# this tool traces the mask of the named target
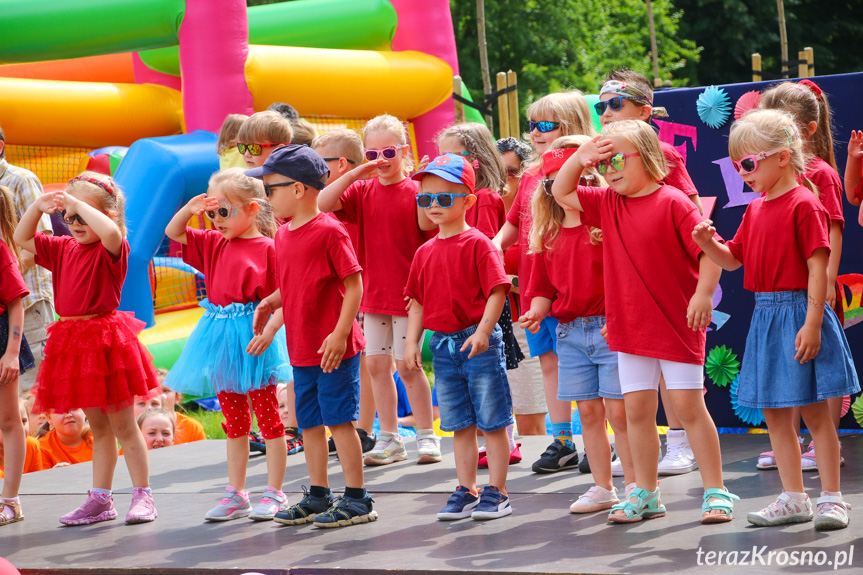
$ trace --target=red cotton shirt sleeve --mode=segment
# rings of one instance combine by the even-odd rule
[[[187,227],[186,230],[186,237],[187,243],[182,248],[182,258],[184,262],[190,265],[207,276],[210,272],[209,265],[212,260],[212,256],[214,248],[219,242],[220,239],[226,241],[219,233],[213,230],[203,230]]]
[[[0,315],[6,312],[9,303],[16,298],[26,296],[29,292],[24,281],[16,259],[11,249],[0,239]]]
[[[578,200],[581,205],[583,214],[583,223],[590,226],[602,228],[602,202],[604,197],[608,194],[616,193],[611,188],[607,188],[584,186],[578,186],[577,190]]]
[[[361,216],[362,204],[362,197],[368,187],[372,184],[374,180],[358,180],[349,186],[340,198],[342,209],[334,212],[340,220],[353,224],[358,224]]]
[[[819,193],[819,199],[829,215],[830,221],[838,224],[840,229],[844,228],[844,219],[842,198],[843,192],[842,181],[836,171],[821,158],[817,157],[808,164],[805,175],[817,188]]]
[[[665,142],[660,142],[660,144],[668,166],[669,172],[664,179],[664,183],[680,190],[687,196],[698,195],[698,192],[686,168],[684,159],[675,147]]]
[[[538,297],[542,297],[554,301],[557,297],[557,291],[551,283],[549,279],[546,262],[546,250],[533,255],[530,281],[530,285],[526,287],[526,293],[528,298],[532,299]]]
[[[35,235],[34,239],[36,250],[35,258],[34,259],[35,263],[53,272],[59,258],[59,254],[63,251],[63,245],[68,241],[76,241],[68,236],[53,236],[40,232]]]
[[[498,232],[504,223],[506,215],[504,202],[500,194],[487,188],[483,188],[475,191],[477,199],[476,203],[465,214],[465,220],[468,225],[477,229],[489,238],[493,238]]]

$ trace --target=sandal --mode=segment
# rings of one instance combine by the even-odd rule
[[[20,521],[24,519],[24,517],[20,503],[17,503],[5,501],[0,501],[0,526]],[[11,509],[14,514],[12,517],[8,517],[3,511],[7,508]]]
[[[666,508],[661,502],[659,488],[650,493],[641,488],[635,488],[630,496],[638,499],[634,504],[628,500],[612,506],[611,511],[608,517],[609,521],[617,523],[630,523],[639,522],[645,519],[649,519],[663,517],[666,515]],[[625,515],[617,515],[615,511],[623,511]]]
[[[725,488],[711,488],[704,491],[704,502],[702,508],[701,524],[723,523],[731,521],[733,517],[733,500],[739,500],[739,497],[731,493]],[[720,515],[703,515],[713,510],[719,510],[724,513]]]

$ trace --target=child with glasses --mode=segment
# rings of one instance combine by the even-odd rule
[[[532,206],[533,215],[530,252],[534,254],[530,285],[526,287],[532,306],[519,320],[526,329],[536,332],[542,319],[549,315],[558,320],[559,387],[557,399],[577,402],[586,454],[590,458],[595,484],[570,507],[571,513],[589,513],[608,509],[619,502],[611,471],[611,451],[606,426],[606,414],[614,430],[618,455],[624,465],[627,496],[636,487],[628,443],[626,417],[618,370],[617,354],[611,351],[602,335],[606,313],[603,271],[602,234],[599,229],[584,224],[582,212],[561,204],[551,195],[554,180],[565,161],[577,152],[579,146],[591,140],[589,136],[569,136],[558,139],[542,158],[542,188],[535,193]],[[580,185],[608,186],[594,167],[583,172]]]
[[[651,118],[666,118],[668,115],[665,108],[653,106],[653,92],[650,82],[642,75],[625,67],[610,71],[600,92],[600,101],[595,107],[603,127],[615,121],[631,119],[650,123]],[[688,473],[698,468],[685,430],[673,407],[673,403],[667,392],[665,380],[660,378],[660,394],[669,429],[667,433],[667,450],[658,467],[658,475],[676,475]],[[659,141],[668,170],[663,182],[680,190],[703,212],[698,192],[686,169],[684,159],[673,145]],[[616,475],[624,473],[617,460],[612,468]]]
[[[291,122],[275,111],[265,111],[252,114],[242,125],[237,135],[237,149],[242,156],[248,168],[261,167],[276,146],[291,144],[293,132]]]
[[[65,191],[45,194],[30,206],[13,235],[19,246],[36,254],[34,261],[52,272],[56,310],[61,319],[50,326],[44,361],[38,372],[35,411],[65,413],[78,408],[84,410],[93,432],[93,488],[82,506],[59,519],[66,525],[88,524],[117,518],[111,489],[117,458],[117,440],[123,448],[133,487],[132,504],[126,516],[126,523],[152,522],[157,515],[149,483],[149,467],[146,447],[135,423],[133,405],[135,396],[148,396],[160,388],[150,355],[136,337],[146,326],[131,313],[117,311],[127,268],[129,245],[125,238],[124,195],[114,180],[99,173],[86,171],[69,181]],[[58,237],[36,232],[41,213],[61,213],[72,235]]]
[[[526,332],[530,356],[539,358],[545,398],[535,393],[533,400],[514,406],[520,434],[545,434],[545,411],[550,417],[554,439],[532,468],[535,473],[549,473],[578,469],[578,454],[572,439],[572,402],[558,400],[558,359],[556,350],[557,336],[557,320],[546,316],[536,333]],[[527,112],[530,128],[530,140],[539,157],[548,150],[553,141],[562,136],[583,134],[591,136],[595,134],[587,102],[579,91],[547,95],[529,106]],[[493,241],[502,252],[517,242],[519,246],[518,285],[526,288],[529,284],[533,256],[529,254],[529,235],[532,221],[531,202],[543,176],[537,163],[526,169],[521,179],[517,196],[504,225]],[[530,299],[523,291],[520,295],[520,309],[530,310]],[[525,395],[515,391],[514,397]]]
[[[428,238],[427,232],[437,228],[416,205],[416,184],[407,176],[413,164],[405,127],[399,119],[389,115],[381,115],[368,122],[363,131],[366,163],[358,166],[327,186],[318,196],[318,204],[322,212],[335,212],[344,221],[356,223],[359,229],[359,258],[363,263],[363,297],[360,309],[364,314],[365,353],[381,428],[375,446],[364,458],[365,465],[384,465],[405,460],[407,455],[403,439],[398,432],[397,392],[392,370],[393,356],[417,420],[418,463],[441,462],[439,438],[434,433],[430,384],[424,372],[407,372],[404,356],[407,333],[407,316],[403,292],[415,252]]]
[[[206,310],[188,340],[182,353],[165,379],[165,384],[174,391],[204,397],[217,395],[226,423],[229,485],[221,502],[204,515],[207,521],[224,521],[246,517],[255,520],[271,520],[288,502],[282,490],[287,453],[284,428],[278,415],[276,383],[292,379],[285,344],[284,330],[277,323],[256,336],[252,329],[253,314],[260,301],[277,289],[274,239],[276,224],[261,181],[245,176],[239,167],[215,173],[209,180],[207,193],[194,197],[176,213],[165,229],[166,235],[183,245],[183,261],[204,273],[208,297],[198,304]],[[250,403],[254,410],[258,426],[266,444],[267,486],[258,505],[252,508],[245,488],[251,426]],[[205,215],[214,223],[215,230],[201,230],[186,226],[190,218]]]
[[[643,121],[624,120],[607,125],[603,134],[582,145],[564,164],[551,187],[556,200],[583,212],[583,223],[602,228],[608,348],[618,353],[619,384],[623,393],[629,440],[637,486],[626,501],[613,506],[608,520],[624,524],[666,515],[656,478],[660,443],[655,423],[660,373],[665,375],[673,405],[690,437],[705,487],[701,523],[731,521],[734,497],[723,486],[719,437],[702,395],[707,325],[712,315],[712,297],[722,272],[691,239],[691,228],[703,220],[696,207],[679,190],[661,183],[668,169],[658,139],[651,127]],[[578,183],[586,167],[594,164],[611,186],[607,188],[582,186]]]
[[[219,156],[219,163],[220,171],[232,167],[247,167],[245,160],[239,151],[237,145],[237,139],[239,131],[243,124],[249,117],[242,114],[229,114],[225,119],[220,129],[219,137],[217,141],[217,152]]]
[[[454,451],[459,485],[437,516],[439,520],[455,520],[470,517],[476,520],[496,519],[513,513],[505,487],[510,450],[505,428],[513,422],[511,397],[506,372],[501,328],[496,324],[511,285],[495,247],[484,234],[466,223],[465,214],[476,203],[474,170],[462,155],[446,154],[431,161],[425,169],[412,177],[422,185],[416,203],[439,228],[439,235],[419,248],[413,260],[405,292],[411,299],[408,335],[405,354],[407,366],[412,372],[423,371],[419,343],[424,327],[434,332],[430,342],[433,359],[442,430],[454,432]],[[485,434],[490,482],[479,495],[477,491],[477,428]]]
[[[739,404],[763,410],[783,489],[777,500],[766,508],[748,515],[747,520],[758,527],[813,521],[812,503],[805,492],[795,420],[802,414],[819,449],[818,468],[822,488],[813,522],[817,530],[847,528],[849,507],[840,490],[840,458],[839,441],[826,399],[857,393],[860,388],[850,350],[837,316],[825,303],[830,252],[830,216],[817,197],[810,181],[797,182],[806,169],[806,155],[798,126],[790,115],[773,109],[749,113],[730,127],[729,153],[745,183],[763,196],[749,204],[734,239],[723,245],[713,240],[714,228],[709,220],[695,226],[691,235],[708,256],[729,272],[745,264],[744,287],[755,293],[755,307],[739,382]]]
[[[255,312],[255,331],[261,333],[274,310],[282,309],[286,320],[287,344],[295,374],[295,401],[292,407],[299,425],[304,429],[304,455],[309,473],[310,487],[300,502],[276,514],[275,521],[289,526],[314,522],[314,527],[333,528],[376,521],[372,497],[365,491],[361,441],[353,425],[359,414],[360,378],[360,353],[365,343],[356,318],[363,292],[361,270],[348,236],[341,224],[318,209],[319,196],[330,171],[320,155],[306,146],[291,145],[277,150],[261,168],[247,171],[250,175],[263,178],[277,216],[291,219],[290,223],[281,227],[276,239],[279,289],[264,300]],[[345,479],[345,495],[336,501],[329,487],[327,467],[328,448],[325,425],[332,433]]]

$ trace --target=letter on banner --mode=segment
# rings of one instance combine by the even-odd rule
[[[729,199],[728,203],[722,206],[724,210],[730,207],[747,205],[759,197],[759,194],[755,192],[743,192],[744,182],[734,167],[730,157],[726,157],[712,162],[720,167],[722,176]]]
[[[653,120],[655,124],[659,127],[658,139],[675,147],[682,157],[685,164],[687,156],[687,147],[685,142],[679,146],[675,144],[675,136],[681,136],[692,140],[693,150],[697,150],[697,130],[695,126],[681,124],[660,120]]]

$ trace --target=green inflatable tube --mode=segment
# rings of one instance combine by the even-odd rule
[[[486,125],[483,115],[477,110],[468,106],[464,106],[465,114],[465,122],[474,122]],[[464,99],[473,102],[470,91],[462,80],[462,95]]]
[[[122,0],[107,6],[104,0],[41,0],[37,2],[22,0],[0,0],[0,18],[3,24],[3,38],[0,42],[0,64],[5,64],[75,58],[176,45],[179,29],[185,10],[185,0]]]
[[[248,8],[249,44],[263,45],[384,51],[389,50],[397,26],[397,17],[395,9],[389,0],[297,0],[290,2]],[[171,47],[139,52],[141,59],[149,68],[165,74],[180,76],[179,49],[175,38]]]

